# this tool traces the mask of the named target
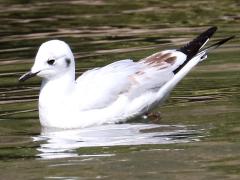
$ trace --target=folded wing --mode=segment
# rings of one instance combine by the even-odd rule
[[[97,109],[106,107],[117,100],[120,96],[125,95],[130,101],[138,97],[145,93],[153,92],[157,92],[161,86],[171,79],[174,75],[173,71],[181,64],[183,63],[187,56],[181,52],[174,50],[169,50],[165,51],[159,52],[137,62],[135,62],[129,59],[125,60],[118,61],[101,68],[97,68],[86,72],[80,76],[77,80],[77,91],[80,103],[79,108],[83,110],[93,109]],[[81,104],[82,101],[85,104]]]

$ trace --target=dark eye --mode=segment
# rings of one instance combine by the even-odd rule
[[[52,65],[56,62],[55,61],[54,59],[50,59],[46,62],[50,65]]]

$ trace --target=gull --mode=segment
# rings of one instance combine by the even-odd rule
[[[68,44],[60,40],[51,40],[46,42],[41,45],[35,58],[35,61],[30,71],[19,78],[19,81],[24,81],[36,75],[42,78],[38,105],[40,122],[43,128],[56,128],[65,129],[82,128],[104,124],[126,122],[124,121],[144,115],[157,106],[162,104],[168,96],[172,90],[190,70],[200,62],[206,59],[209,52],[233,38],[234,36],[222,39],[206,48],[202,48],[217,29],[217,27],[211,27],[202,33],[197,37],[181,48],[161,51],[151,55],[136,62],[130,59],[117,61],[103,67],[95,68],[84,73],[75,80],[75,63],[73,54]]]

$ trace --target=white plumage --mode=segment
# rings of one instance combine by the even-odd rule
[[[101,68],[95,68],[84,73],[75,81],[75,64],[73,55],[69,47],[65,42],[58,40],[52,40],[42,44],[36,56],[35,62],[30,72],[22,76],[19,80],[23,81],[35,75],[37,75],[43,78],[39,98],[39,115],[41,124],[45,127],[64,128],[80,128],[108,123],[113,123],[122,122],[134,117],[142,115],[146,113],[157,105],[163,102],[175,86],[196,64],[206,57],[207,49],[198,53],[199,48],[206,42],[216,29],[210,29],[191,42],[201,41],[196,50],[195,44],[191,43],[179,50],[168,50],[160,52],[134,63],[131,59],[118,61]],[[190,46],[194,49],[195,53],[191,58],[189,54],[183,52]],[[205,39],[201,39],[203,35]]]

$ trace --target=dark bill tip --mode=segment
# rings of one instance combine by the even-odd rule
[[[36,76],[38,72],[36,73],[28,72],[26,73],[19,78],[19,82],[23,82],[32,77]]]

